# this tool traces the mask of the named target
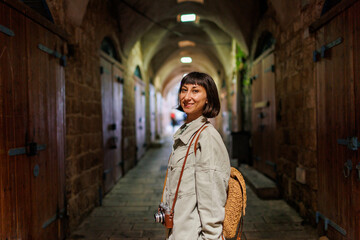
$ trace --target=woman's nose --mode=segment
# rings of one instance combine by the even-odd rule
[[[184,97],[185,100],[187,100],[191,99],[191,92],[187,92]]]

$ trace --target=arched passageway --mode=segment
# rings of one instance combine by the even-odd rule
[[[272,0],[217,1],[213,0],[171,0],[147,1],[115,0],[111,1],[91,0],[40,0],[34,1],[0,0],[0,127],[3,133],[0,137],[0,239],[58,239],[69,238],[96,207],[107,204],[105,196],[122,195],[129,190],[125,183],[137,180],[157,184],[139,176],[130,181],[133,172],[144,173],[144,168],[158,149],[162,158],[167,136],[172,132],[170,115],[175,114],[177,128],[185,115],[175,111],[178,102],[176,89],[182,77],[192,71],[206,72],[214,78],[221,98],[221,113],[211,121],[221,135],[227,147],[234,166],[240,168],[247,177],[247,184],[259,197],[283,199],[295,209],[306,226],[318,227],[317,236],[326,236],[330,239],[360,239],[360,206],[358,140],[359,136],[357,103],[359,92],[359,0],[306,0],[298,1]],[[255,184],[252,173],[271,183],[271,189]],[[162,166],[152,166],[160,172],[155,178],[161,178],[163,162],[153,162]],[[140,201],[128,208],[150,206]],[[249,216],[246,231],[261,223],[252,224]],[[260,203],[278,210],[270,200]],[[152,201],[157,200],[158,190],[150,193]],[[136,232],[140,226],[129,223],[128,227]],[[264,222],[264,226],[276,226],[269,222]],[[254,198],[254,207],[261,201]]]

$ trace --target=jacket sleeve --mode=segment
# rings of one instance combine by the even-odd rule
[[[197,201],[197,205],[201,223],[201,231],[199,239],[221,239],[222,229],[222,224],[224,220],[225,212],[225,205],[227,197],[227,190],[230,173],[230,163],[227,151],[221,137],[215,129],[209,129],[209,131],[204,131],[200,137],[199,146],[197,152],[195,168],[195,184]]]

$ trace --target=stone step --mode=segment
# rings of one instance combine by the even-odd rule
[[[254,168],[244,164],[242,164],[239,168],[239,170],[242,174],[248,187],[249,185],[259,198],[264,199],[279,199],[280,195],[279,191],[275,182]]]

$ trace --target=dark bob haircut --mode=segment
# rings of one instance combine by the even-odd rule
[[[207,74],[198,72],[191,72],[182,78],[178,94],[180,94],[182,86],[186,84],[192,84],[199,85],[205,88],[207,96],[208,103],[204,106],[204,109],[202,115],[205,117],[209,118],[213,118],[217,116],[219,114],[220,110],[220,102],[217,88],[215,83],[211,76]],[[183,111],[183,108],[182,108],[180,103],[179,102],[178,110]]]

